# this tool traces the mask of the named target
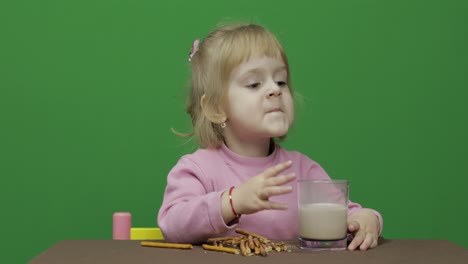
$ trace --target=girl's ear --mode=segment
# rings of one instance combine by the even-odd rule
[[[215,107],[209,104],[208,103],[204,93],[200,100],[200,103],[202,110],[203,113],[208,120],[214,123],[219,124],[226,121],[226,115],[224,111],[224,110],[219,107]]]

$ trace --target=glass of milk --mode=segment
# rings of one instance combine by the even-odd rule
[[[308,179],[298,181],[298,198],[299,220],[299,244],[302,249],[323,250],[339,250],[346,249],[347,245],[347,219],[349,182],[346,180],[320,180]]]

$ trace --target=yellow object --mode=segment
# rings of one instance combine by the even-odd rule
[[[133,240],[163,240],[163,235],[160,229],[161,228],[137,228],[133,227],[131,228],[130,239]]]

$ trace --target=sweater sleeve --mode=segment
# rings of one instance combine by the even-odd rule
[[[158,224],[166,241],[181,243],[199,243],[204,241],[208,238],[224,233],[232,228],[225,224],[221,214],[221,199],[222,191],[211,191],[212,187],[210,182],[196,163],[188,157],[184,155],[169,173],[167,179],[167,184],[162,205],[158,214]]]

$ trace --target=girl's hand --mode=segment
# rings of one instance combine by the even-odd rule
[[[351,243],[349,244],[348,249],[352,251],[359,247],[359,249],[363,251],[372,248],[376,247],[378,244],[378,235],[380,228],[380,224],[377,218],[371,210],[367,209],[362,209],[357,212],[352,214],[348,219],[348,231],[353,234],[354,237]]]
[[[292,181],[297,177],[293,172],[285,175],[278,175],[282,172],[291,167],[292,161],[286,161],[288,162],[281,163],[267,169],[260,174],[253,177],[235,188],[232,193],[233,206],[238,214],[251,214],[266,209],[277,209],[284,210],[288,208],[287,205],[269,201],[269,197],[279,195],[288,193],[292,191],[292,186],[281,186]]]

